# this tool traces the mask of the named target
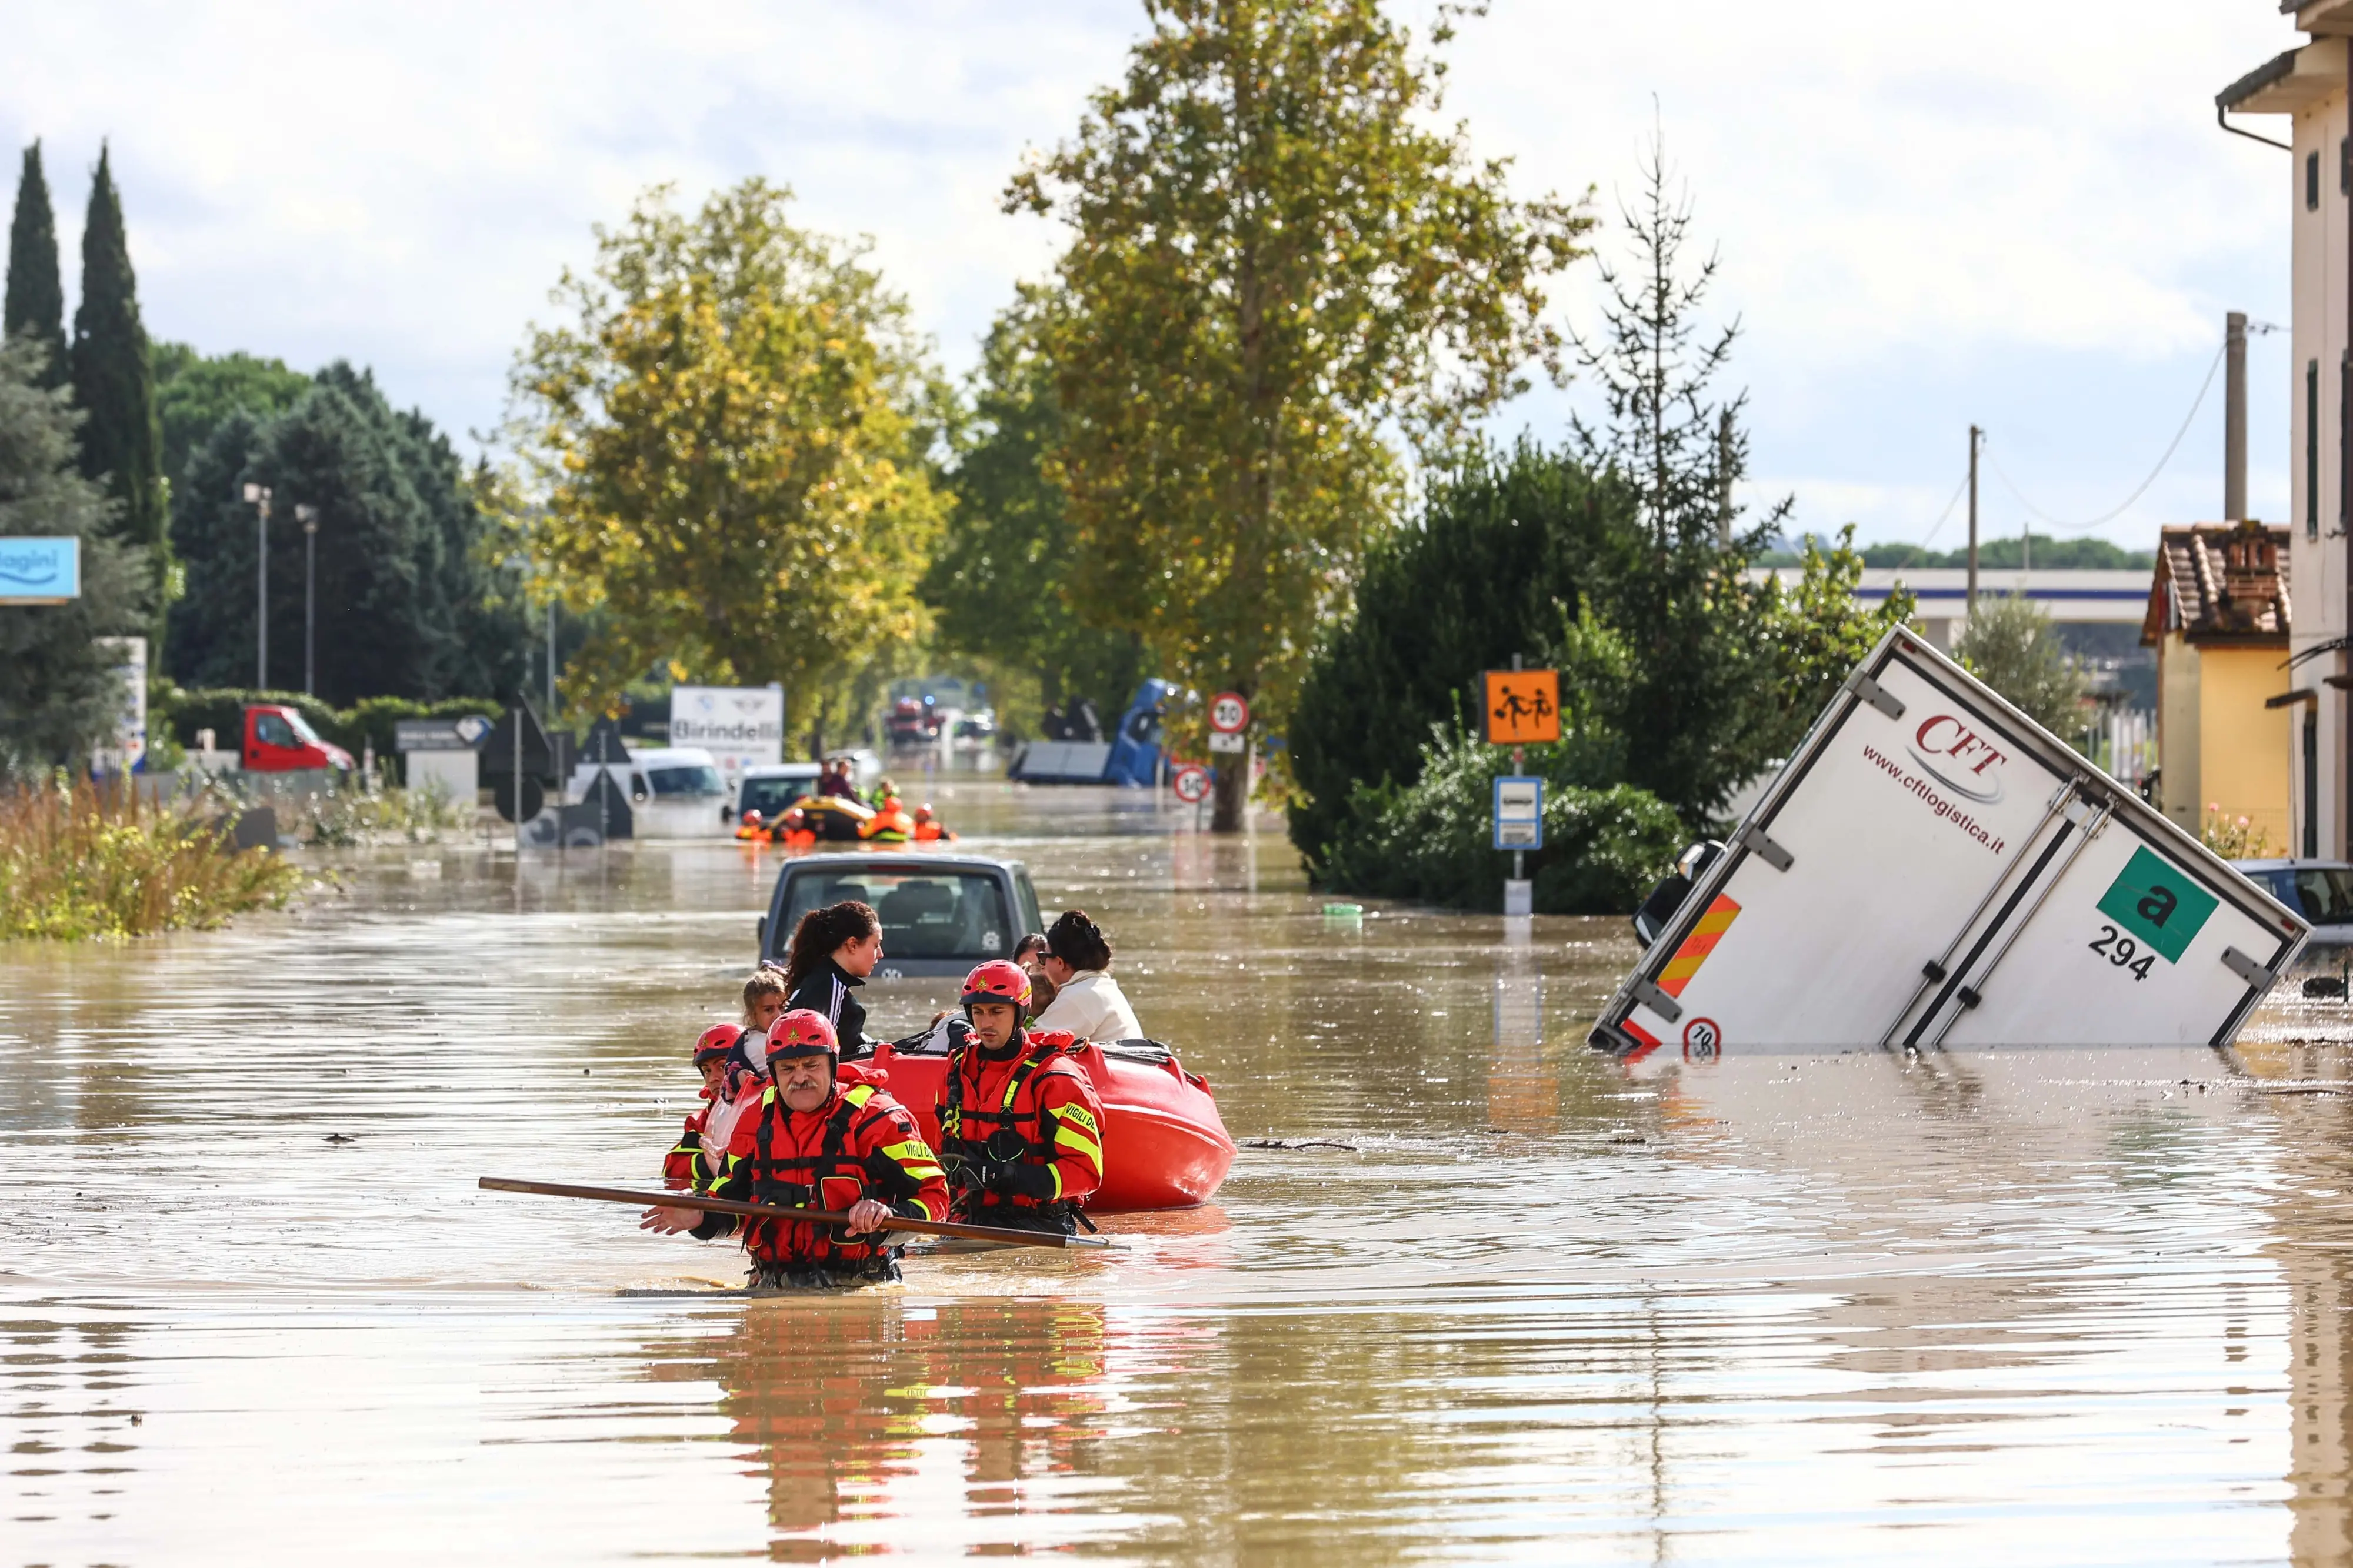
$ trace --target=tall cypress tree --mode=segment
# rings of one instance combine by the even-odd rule
[[[167,510],[160,468],[160,447],[149,344],[140,317],[120,201],[111,175],[109,155],[103,145],[91,192],[84,237],[81,295],[75,319],[72,366],[74,398],[86,416],[81,442],[82,469],[121,503],[119,529],[126,542],[147,548],[158,574],[168,573]]]
[[[63,294],[52,206],[43,170],[38,140],[26,149],[12,226],[4,312],[0,312],[0,330],[11,337],[28,331],[44,350],[47,361],[39,373],[38,384],[47,389],[65,385],[71,374],[64,329]]]

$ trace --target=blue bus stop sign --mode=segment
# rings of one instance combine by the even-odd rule
[[[1493,847],[1498,850],[1535,850],[1543,847],[1543,781],[1542,777],[1504,775],[1493,779]]]

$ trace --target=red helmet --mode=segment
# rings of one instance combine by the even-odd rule
[[[976,1003],[1010,1004],[1025,1015],[1029,1009],[1033,994],[1029,977],[1018,965],[1005,960],[991,960],[981,964],[970,973],[964,983],[962,1005],[967,1010]]]
[[[692,1050],[692,1062],[699,1068],[715,1058],[725,1056],[734,1049],[744,1032],[742,1026],[732,1024],[721,1024],[707,1029],[697,1040]]]
[[[769,1060],[818,1055],[839,1056],[838,1039],[833,1026],[823,1015],[810,1009],[795,1009],[781,1016],[766,1033],[766,1054]]]

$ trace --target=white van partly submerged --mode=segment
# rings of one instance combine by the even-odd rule
[[[586,800],[598,773],[609,771],[628,799],[633,836],[639,839],[722,838],[733,834],[731,804],[723,774],[712,753],[700,747],[638,749],[630,752],[627,763],[580,763],[569,783],[565,799],[575,803]]]

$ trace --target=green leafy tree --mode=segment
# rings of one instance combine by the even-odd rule
[[[150,579],[140,551],[121,542],[112,527],[111,505],[100,488],[76,471],[76,437],[81,419],[65,390],[42,385],[46,354],[34,334],[0,342],[0,536],[73,536],[81,540],[81,596],[58,605],[0,605],[0,778],[85,761],[119,719],[125,695],[113,659],[94,639],[144,631],[151,613]]]
[[[185,343],[164,342],[152,345],[162,471],[175,491],[185,483],[188,458],[227,417],[242,410],[262,420],[292,407],[313,384],[311,377],[288,368],[282,362],[237,352],[207,357]]]
[[[120,199],[111,173],[110,154],[103,149],[94,177],[83,239],[83,272],[71,353],[74,398],[87,417],[80,435],[83,474],[105,486],[118,504],[117,525],[124,540],[142,548],[156,578],[159,602],[172,578],[164,487],[162,482],[152,371],[147,336],[142,324]]]
[[[602,708],[649,668],[720,682],[783,682],[795,723],[822,729],[849,713],[853,676],[883,650],[913,638],[925,618],[915,592],[948,503],[930,477],[939,394],[903,303],[864,261],[865,249],[797,228],[788,221],[789,192],[755,179],[713,195],[691,218],[670,210],[666,187],[650,192],[617,232],[599,231],[599,261],[588,276],[567,273],[556,295],[574,321],[533,332],[513,367],[510,435],[533,493],[509,519],[522,543],[576,608],[603,610],[599,629],[568,669],[567,691]]]
[[[1289,805],[1291,837],[1315,869],[1333,845],[1357,828],[1358,785],[1415,781],[1431,728],[1474,721],[1482,697],[1475,685],[1483,670],[1508,668],[1514,654],[1541,664],[1587,605],[1595,565],[1633,525],[1631,492],[1620,475],[1595,472],[1525,437],[1507,450],[1476,447],[1432,478],[1416,519],[1377,541],[1366,558],[1349,615],[1332,627],[1310,661],[1287,731],[1294,791]]]
[[[1472,418],[1523,389],[1531,359],[1555,369],[1558,341],[1543,318],[1545,280],[1577,256],[1587,216],[1556,200],[1514,201],[1501,161],[1474,161],[1462,129],[1440,127],[1441,72],[1371,0],[1147,0],[1148,34],[1132,51],[1124,82],[1094,94],[1076,138],[1014,179],[1008,207],[1061,216],[1074,237],[1057,270],[1064,299],[1050,339],[1065,425],[1052,458],[1079,548],[1073,591],[1082,618],[1141,634],[1165,674],[1206,691],[1229,687],[1250,698],[1271,729],[1285,724],[1317,626],[1344,607],[1364,544],[1392,519],[1402,486],[1391,430],[1430,451],[1458,438]],[[1239,769],[1220,769],[1214,825],[1240,827],[1246,782]]]
[[[993,324],[973,380],[971,418],[959,434],[947,485],[956,505],[923,583],[923,600],[934,609],[936,638],[942,649],[979,658],[997,671],[1036,677],[1044,704],[1090,698],[1108,721],[1114,721],[1147,670],[1146,652],[1134,632],[1091,626],[1077,615],[1072,581],[1078,563],[1078,547],[1060,488],[1046,472],[1063,424],[1044,339],[1053,296],[1045,289],[1025,285]],[[1021,723],[999,703],[1001,720]]]
[[[0,324],[8,337],[29,332],[46,353],[37,379],[44,387],[64,386],[69,379],[70,367],[64,329],[64,301],[52,205],[44,173],[38,140],[24,150],[20,182],[13,217],[4,311],[0,311]]]
[[[2067,654],[2052,622],[2042,609],[2021,596],[1980,597],[1976,612],[1968,618],[1953,649],[1959,663],[2045,728],[2072,741],[2079,724],[2087,679],[2079,664]]]
[[[271,487],[269,689],[300,690],[304,679],[305,539],[294,508],[316,508],[316,694],[338,708],[372,697],[506,699],[525,679],[532,640],[516,574],[491,562],[499,534],[478,505],[471,480],[449,443],[421,413],[395,411],[369,374],[340,363],[322,370],[296,405],[269,418],[233,412],[191,456],[174,502],[174,531],[190,591],[174,608],[171,674],[189,688],[255,685],[258,521],[256,509],[238,498],[248,481]]]

